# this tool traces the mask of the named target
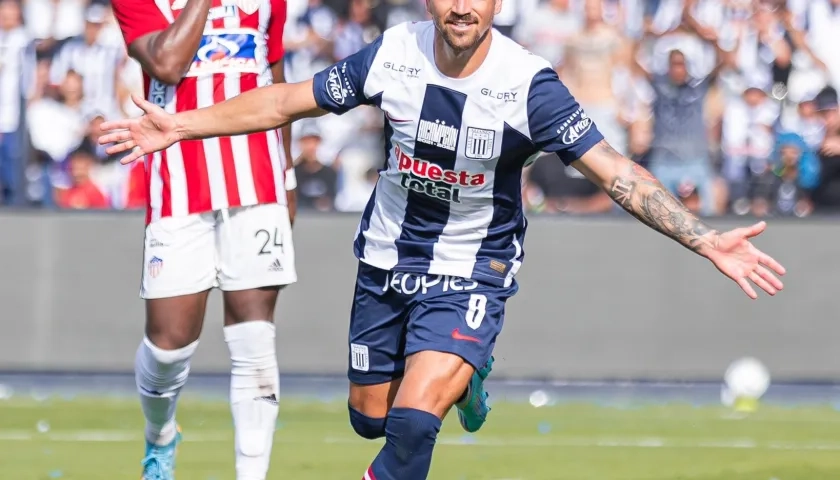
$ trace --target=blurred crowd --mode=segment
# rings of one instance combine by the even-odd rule
[[[840,81],[840,0],[504,0],[501,14],[496,17],[495,28],[551,62],[563,80],[614,148],[645,165],[691,208],[705,215],[807,216],[814,212],[840,210],[840,114],[837,91]],[[142,169],[122,166],[95,142],[102,120],[137,115],[129,94],[143,92],[140,66],[128,57],[109,5],[98,0],[0,0],[0,204],[90,209],[129,209],[145,207]],[[293,125],[293,151],[301,209],[361,212],[373,188],[382,159],[383,115],[365,106],[346,114],[299,122]],[[405,21],[426,19],[425,0],[289,0],[285,39],[287,80],[302,80],[369,44],[386,28]],[[591,214],[616,211],[610,199],[573,169],[547,157],[527,168],[522,186],[526,208],[531,212]]]

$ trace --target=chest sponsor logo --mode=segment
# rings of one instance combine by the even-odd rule
[[[398,170],[402,175],[400,185],[409,190],[424,194],[430,197],[449,202],[461,203],[461,189],[466,188],[481,187],[487,182],[484,173],[475,174],[462,170],[452,170],[446,169],[427,161],[407,156],[398,145],[395,149],[395,155],[397,159]]]
[[[485,160],[493,157],[495,139],[495,131],[471,127],[467,128],[467,137],[465,151],[466,158]]]
[[[419,123],[416,141],[451,151],[456,151],[459,132],[457,128],[446,125],[446,123],[439,120],[433,122],[421,119]]]
[[[187,75],[192,76],[220,73],[259,73],[259,65],[256,57],[257,45],[257,32],[207,34],[203,36],[200,44]]]

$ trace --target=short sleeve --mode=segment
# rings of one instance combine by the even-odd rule
[[[532,80],[527,103],[529,128],[532,141],[540,151],[555,153],[567,165],[578,159],[604,138],[593,123],[558,77],[554,70],[547,68],[537,73]]]
[[[283,59],[285,53],[283,43],[284,29],[287,16],[287,4],[286,0],[271,0],[271,13],[267,29],[267,59],[269,64],[273,64]]]
[[[371,99],[365,95],[364,88],[367,77],[377,53],[382,43],[382,35],[373,42],[354,54],[316,74],[313,81],[314,96],[319,107],[331,113],[342,114],[360,105],[371,104]]]
[[[153,1],[145,0],[113,0],[112,5],[113,11],[122,33],[126,46],[130,46],[133,42],[144,35],[166,29],[170,23],[164,16]]]

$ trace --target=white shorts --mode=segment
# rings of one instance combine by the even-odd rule
[[[140,297],[146,299],[165,298],[198,293],[212,288],[233,291],[292,284],[297,280],[294,258],[294,249],[288,209],[285,205],[266,204],[197,214],[184,217],[166,217],[148,225],[145,231],[143,270]]]

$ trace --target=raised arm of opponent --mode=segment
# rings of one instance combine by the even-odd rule
[[[736,229],[722,233],[710,227],[692,213],[653,176],[646,169],[620,154],[605,141],[601,141],[571,164],[590,180],[604,189],[616,203],[647,226],[673,239],[712,262],[720,272],[735,281],[750,298],[755,299],[757,295],[750,282],[774,296],[784,285],[774,274],[783,275],[786,271],[776,260],[756,248],[749,240],[765,230],[766,224],[762,221],[750,227]]]

